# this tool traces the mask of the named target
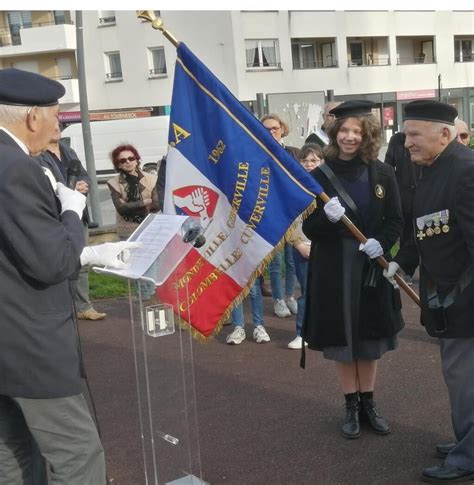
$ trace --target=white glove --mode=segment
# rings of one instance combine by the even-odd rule
[[[394,277],[395,273],[397,272],[400,267],[399,264],[394,261],[390,261],[388,268],[383,270],[383,275],[396,289],[399,288],[399,287]]]
[[[332,197],[324,206],[324,210],[329,221],[333,223],[338,222],[345,213],[345,208],[339,203],[338,197]]]
[[[95,246],[88,246],[84,248],[80,257],[81,266],[90,265],[100,265],[107,266],[118,269],[124,269],[128,267],[127,262],[130,255],[130,250],[141,246],[141,243],[123,241],[119,242],[106,243]]]
[[[81,220],[86,204],[86,196],[77,191],[67,188],[63,183],[57,182],[57,195],[61,203],[62,209],[61,214],[69,210],[75,212]]]
[[[368,255],[370,259],[373,259],[383,255],[384,253],[382,247],[379,242],[375,239],[371,238],[369,238],[365,244],[361,243],[359,247],[359,250],[367,254]]]

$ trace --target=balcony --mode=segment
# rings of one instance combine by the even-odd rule
[[[291,42],[293,66],[293,70],[308,69],[318,69],[339,67],[338,66],[336,47],[336,38],[292,38]]]
[[[347,37],[347,49],[348,67],[382,66],[386,66],[390,65],[389,45],[388,37]]]
[[[79,89],[79,85],[78,80],[70,77],[60,77],[55,79],[64,86],[66,91],[64,96],[60,100],[61,105],[70,103],[77,104],[80,102]]]
[[[70,24],[63,24],[57,25],[53,23],[42,23],[40,24],[34,24],[30,27],[16,30],[10,29],[0,29],[0,56],[5,57],[9,57],[44,53],[70,50],[74,51],[76,48],[76,37],[75,26]]]
[[[398,36],[396,39],[397,65],[429,64],[436,64],[435,36]]]

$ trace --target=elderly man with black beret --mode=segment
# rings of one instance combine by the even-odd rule
[[[400,267],[409,274],[413,273],[416,267],[420,266],[421,321],[430,335],[439,339],[442,370],[450,397],[452,421],[456,442],[437,446],[437,452],[445,458],[441,465],[427,468],[422,472],[422,480],[432,483],[448,483],[474,480],[474,203],[474,152],[456,141],[455,120],[458,112],[454,107],[437,101],[421,100],[409,103],[405,106],[404,121],[405,145],[410,152],[412,162],[421,167],[421,175],[415,192],[413,204],[413,223],[414,237],[401,248],[385,275],[390,279]]]
[[[103,450],[93,421],[81,392],[81,363],[77,332],[74,324],[69,279],[78,271],[81,264],[106,264],[122,268],[124,264],[117,258],[131,243],[111,243],[93,248],[85,248],[81,219],[85,204],[85,196],[60,184],[54,186],[39,163],[31,157],[45,149],[58,122],[58,100],[64,93],[64,88],[60,83],[36,74],[14,69],[0,70],[0,208],[0,299],[1,305],[0,336],[0,484],[10,485],[38,483],[34,461],[37,449],[49,464],[51,481],[59,485],[100,485],[106,483]]]

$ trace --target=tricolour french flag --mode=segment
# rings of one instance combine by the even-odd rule
[[[192,250],[177,268],[178,279],[174,278],[157,290],[161,301],[173,304],[183,320],[192,327],[194,334],[206,338],[216,333],[228,317],[231,310],[248,292],[253,282],[283,243],[285,236],[300,214],[310,212],[315,206],[315,198],[323,189],[273,138],[262,125],[196,57],[182,42],[178,48],[171,109],[164,213],[197,216],[205,229],[206,244],[202,248]]]

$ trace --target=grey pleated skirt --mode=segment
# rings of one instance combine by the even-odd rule
[[[347,346],[336,346],[324,347],[323,352],[324,358],[345,363],[349,363],[357,359],[366,360],[378,360],[385,352],[396,349],[398,345],[397,335],[388,338],[376,339],[364,339],[359,336],[358,320],[361,289],[363,283],[362,278],[363,267],[366,260],[367,256],[359,250],[359,244],[356,240],[343,238],[343,308],[345,335]]]

